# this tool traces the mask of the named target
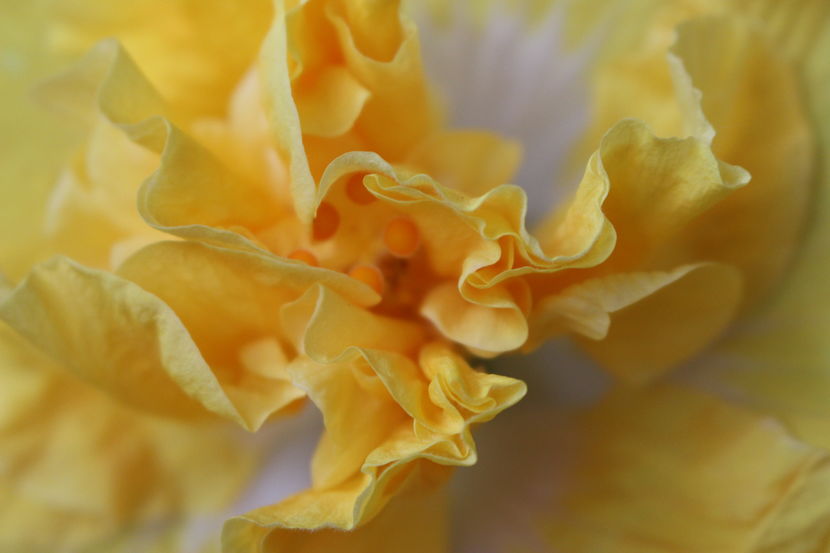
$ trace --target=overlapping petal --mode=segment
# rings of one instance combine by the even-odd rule
[[[551,512],[538,518],[539,529],[549,546],[574,551],[690,552],[695,551],[762,551],[791,552],[819,550],[827,540],[827,490],[830,485],[830,462],[825,451],[793,439],[777,421],[729,405],[707,395],[667,385],[639,392],[618,394],[587,413],[574,427],[576,441],[571,443],[569,468],[562,472],[565,491]]]
[[[487,421],[522,397],[526,389],[520,381],[475,371],[460,357],[438,344],[429,344],[421,348],[418,364],[399,354],[363,348],[349,348],[335,361],[326,363],[310,360],[297,360],[289,369],[297,384],[305,389],[323,413],[327,430],[314,457],[312,488],[273,506],[258,509],[226,523],[225,547],[242,551],[288,551],[290,546],[314,548],[329,539],[327,533],[298,533],[298,530],[316,530],[329,527],[350,530],[367,523],[377,515],[392,496],[410,490],[429,489],[443,482],[450,473],[449,467],[472,464],[477,456],[470,431],[474,424]],[[370,525],[364,531],[371,534]]]
[[[139,547],[149,550],[172,550],[181,547],[184,523],[195,514],[207,513],[233,498],[253,467],[252,452],[239,449],[240,440],[223,427],[212,424],[181,424],[142,414],[76,378],[66,368],[38,352],[3,324],[0,330],[0,369],[3,387],[0,415],[0,487],[3,491],[0,548],[9,550],[50,551],[58,540],[67,549],[102,548],[127,551]],[[203,486],[206,478],[214,485]]]

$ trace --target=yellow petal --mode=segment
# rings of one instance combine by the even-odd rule
[[[227,506],[252,468],[254,449],[244,450],[228,426],[183,424],[144,414],[73,377],[72,373],[38,352],[0,322],[0,382],[5,397],[0,412],[0,453],[4,467],[0,480],[3,499],[0,509],[1,546],[16,551],[50,550],[58,542],[63,547],[83,550],[117,546],[127,550],[173,551],[180,549],[184,524],[191,518]]]
[[[530,322],[538,336],[532,336],[527,347],[539,346],[542,338],[566,330],[591,340],[581,340],[581,346],[617,377],[633,382],[646,380],[693,355],[721,333],[733,319],[741,296],[741,279],[737,270],[727,265],[706,263],[679,267],[671,271],[659,271],[644,273],[623,273],[590,279],[565,289],[562,293],[547,299],[537,307]]]
[[[267,0],[252,0],[239,4],[230,4],[220,1],[189,0],[172,3],[161,0],[138,0],[128,5],[103,5],[94,0],[49,0],[48,10],[52,47],[76,55],[84,52],[95,43],[107,37],[118,36],[168,102],[184,116],[221,114],[234,85],[254,59],[271,17],[271,3]],[[221,28],[221,34],[210,31]]]
[[[463,344],[483,355],[492,354],[515,349],[524,344],[528,335],[528,324],[524,313],[515,300],[505,293],[500,302],[492,298],[484,305],[467,301],[458,290],[455,283],[449,282],[433,288],[424,299],[421,308],[421,314],[434,324],[442,334],[453,340]]]
[[[549,546],[569,551],[656,553],[710,551],[813,551],[828,539],[826,519],[830,481],[830,459],[825,452],[795,440],[776,421],[745,411],[695,391],[663,386],[631,394],[618,394],[586,414],[574,429],[582,437],[570,451],[569,469],[561,476],[565,489],[549,514],[538,525]]]
[[[446,186],[459,190],[471,196],[484,194],[496,186],[512,181],[520,163],[522,154],[520,144],[488,132],[453,130],[432,134],[412,152],[405,163],[418,168]]]
[[[295,85],[295,92],[298,96],[297,105],[298,113],[303,125],[303,130],[306,134],[323,137],[336,137],[350,131],[371,94],[348,70],[341,66],[323,68],[318,74],[304,75],[304,80]],[[308,93],[304,93],[304,88],[308,88]]]
[[[680,27],[673,51],[682,61],[694,84],[702,93],[702,108],[717,132],[713,145],[714,152],[723,160],[745,167],[753,176],[751,183],[715,206],[686,230],[686,239],[700,255],[712,260],[736,265],[746,276],[747,303],[757,299],[770,290],[787,268],[802,236],[807,219],[815,165],[815,142],[806,111],[795,63],[787,59],[760,29],[733,17],[694,20]]]
[[[0,243],[0,270],[15,281],[22,277],[32,264],[45,258],[50,254],[42,232],[42,228],[49,192],[77,138],[75,129],[52,116],[31,99],[31,90],[37,82],[58,69],[65,60],[42,46],[47,25],[42,6],[29,3],[2,2],[4,16],[0,22],[0,48],[5,54],[0,76],[0,205],[0,235],[5,237]]]
[[[371,523],[393,496],[408,490],[427,491],[447,478],[449,471],[448,465],[468,465],[475,462],[476,454],[470,431],[471,425],[488,420],[521,398],[525,391],[524,383],[508,378],[476,372],[443,345],[434,344],[422,349],[418,365],[404,356],[378,350],[356,350],[350,359],[327,365],[299,359],[289,368],[297,385],[304,388],[323,413],[327,430],[315,455],[313,466],[313,487],[278,504],[254,510],[227,523],[224,531],[226,544],[243,544],[252,551],[261,551],[264,543],[277,550],[290,543],[326,543],[328,532],[323,528],[355,529]]]
[[[210,368],[211,373],[243,418],[245,428],[256,429],[272,414],[291,409],[304,394],[291,383],[285,367],[292,352],[265,345],[270,341],[284,343],[285,337],[278,313],[284,305],[296,300],[316,283],[324,283],[353,301],[366,306],[375,299],[375,295],[345,275],[268,255],[222,249],[193,242],[163,242],[146,247],[127,259],[119,270],[120,274],[163,301],[176,313]]]
[[[179,319],[163,302],[134,284],[108,273],[83,268],[64,258],[55,258],[36,267],[0,307],[3,319],[40,349],[65,365],[82,379],[104,389],[131,404],[152,411],[191,418],[204,418],[210,411],[242,423],[242,418],[221,388]]]
[[[814,36],[821,16],[820,9],[802,31],[779,36],[786,9],[765,8],[762,2],[657,2],[645,1],[622,2],[601,0],[576,7],[577,11],[601,3],[607,11],[584,11],[613,18],[623,18],[624,23],[608,25],[612,45],[599,59],[595,103],[596,118],[584,142],[589,145],[620,118],[637,117],[649,122],[660,136],[685,136],[694,133],[694,110],[700,110],[716,133],[712,147],[718,158],[747,169],[754,182],[724,199],[691,224],[679,238],[677,248],[689,251],[696,258],[676,259],[675,263],[704,260],[735,264],[744,273],[746,292],[744,307],[758,299],[780,278],[791,260],[804,225],[814,167],[812,154],[815,142],[810,130],[797,71],[799,55],[786,55],[785,45],[804,44],[791,37]],[[771,17],[765,10],[776,12],[778,35],[774,42],[765,22]],[[694,108],[689,96],[699,96],[700,108]],[[759,226],[754,223],[761,216],[769,223]],[[725,234],[735,239],[722,240]]]
[[[223,548],[228,551],[274,553],[286,552],[307,553],[331,551],[346,553],[374,553],[378,551],[392,550],[403,553],[419,553],[427,551],[434,553],[448,552],[450,529],[445,495],[440,489],[411,490],[392,500],[378,516],[359,528],[346,532],[336,529],[322,528],[313,532],[289,532],[276,530],[269,533],[269,529],[257,526],[243,527],[238,520],[232,520],[226,524],[223,536]],[[318,506],[322,512],[327,508],[322,500]]]
[[[260,65],[266,90],[265,104],[280,152],[288,161],[296,212],[302,220],[309,221],[314,211],[313,200],[317,190],[316,182],[332,159],[349,150],[373,151],[392,161],[401,161],[436,126],[436,116],[425,85],[414,25],[402,16],[397,1],[382,5],[374,2],[342,2],[338,0],[315,0],[286,11],[282,1],[277,3],[273,26],[263,46]],[[349,89],[348,97],[338,93],[338,103],[324,102],[324,98],[331,96],[334,86],[341,91]]]
[[[332,362],[339,358],[350,348],[380,349],[402,353],[414,353],[423,342],[426,334],[422,326],[409,320],[376,315],[349,302],[330,289],[321,285],[315,285],[295,301],[285,304],[280,311],[282,327],[294,343],[298,351],[319,362]]]
[[[625,119],[607,133],[598,152],[591,160],[581,187],[609,190],[601,207],[616,231],[617,240],[613,253],[595,267],[574,275],[565,273],[537,285],[536,295],[545,297],[534,310],[531,348],[549,336],[566,328],[600,341],[585,344],[592,354],[618,376],[638,380],[655,375],[699,350],[720,334],[730,321],[741,298],[741,275],[726,265],[694,263],[707,258],[705,251],[694,255],[682,248],[680,238],[690,222],[748,181],[746,172],[717,160],[710,149],[704,130],[700,138],[662,139],[655,137],[643,121]],[[647,296],[659,292],[653,299]]]
[[[603,266],[602,270],[647,266],[658,256],[676,257],[683,254],[671,248],[671,238],[690,221],[735,190],[749,182],[749,175],[744,170],[718,161],[705,141],[692,137],[681,139],[659,139],[652,134],[644,122],[626,119],[607,132],[600,149],[602,163],[610,183],[609,194],[602,209],[617,231],[617,244],[614,252]],[[660,246],[665,246],[669,252],[660,252]]]
[[[581,340],[582,347],[612,373],[624,380],[641,382],[657,376],[698,353],[720,336],[734,319],[741,299],[742,284],[739,272],[729,265],[712,263],[681,267],[672,272],[668,280],[647,295],[614,313],[609,331],[601,341]]]

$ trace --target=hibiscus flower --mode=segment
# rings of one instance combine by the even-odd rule
[[[822,197],[826,70],[830,14],[818,1],[785,8],[763,2],[412,3],[353,0],[213,2],[142,0],[126,6],[52,0],[8,9],[2,170],[3,224],[0,349],[4,399],[1,417],[4,505],[0,546],[16,550],[174,550],[201,547],[200,525],[217,535],[223,511],[222,551],[627,551],[811,551],[828,539],[830,468],[822,434],[825,392],[820,317],[810,299],[821,276]],[[288,451],[319,437],[304,424],[317,411],[324,426],[304,477],[283,463]],[[550,376],[563,375],[589,392],[582,402],[576,386],[552,391]],[[498,422],[488,422],[527,393],[530,397]],[[280,486],[252,475],[275,474]],[[472,433],[486,437],[480,455]]]

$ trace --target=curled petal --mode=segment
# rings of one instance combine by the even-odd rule
[[[540,343],[540,337],[567,331],[589,339],[581,341],[583,347],[614,375],[628,381],[643,381],[658,375],[666,369],[688,358],[723,332],[736,313],[741,297],[741,280],[739,272],[731,266],[714,263],[681,266],[675,270],[638,273],[624,273],[594,278],[572,286],[542,302],[535,311],[530,322],[538,336],[530,339],[527,347],[534,347]]]
[[[292,365],[291,371],[297,385],[305,388],[323,413],[327,429],[315,455],[313,467],[313,487],[276,505],[261,508],[227,522],[224,532],[225,543],[245,547],[245,551],[284,551],[289,544],[326,542],[326,527],[343,529],[370,528],[373,520],[394,495],[411,490],[415,493],[427,491],[449,475],[449,466],[473,464],[476,456],[470,430],[471,425],[488,420],[523,396],[526,388],[520,381],[474,371],[458,356],[438,344],[426,346],[421,352],[419,366],[404,357],[375,350],[356,350],[351,359],[329,364],[299,361]],[[310,535],[296,530],[315,530]]]
[[[0,307],[0,314],[5,321],[40,349],[69,368],[81,378],[136,406],[152,411],[191,418],[204,418],[210,411],[245,425],[241,416],[222,389],[177,316],[159,299],[130,282],[108,273],[84,268],[66,259],[55,258],[36,267]]]

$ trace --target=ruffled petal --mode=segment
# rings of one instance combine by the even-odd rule
[[[634,381],[653,376],[696,353],[718,335],[731,320],[741,299],[741,275],[724,264],[690,263],[706,258],[704,252],[694,257],[679,245],[689,223],[747,182],[747,172],[717,160],[710,149],[705,123],[699,126],[699,135],[680,139],[656,138],[642,120],[622,120],[606,134],[599,150],[592,159],[581,186],[608,190],[601,208],[617,234],[613,252],[599,264],[573,276],[565,272],[546,281],[536,281],[535,296],[544,298],[536,303],[530,320],[533,326],[528,347],[534,347],[553,334],[567,330],[600,341],[587,343],[588,350],[614,374]],[[701,121],[698,113],[691,111],[689,121]]]
[[[316,533],[326,527],[350,530],[369,524],[394,495],[411,490],[428,490],[447,478],[450,465],[468,465],[475,462],[476,454],[470,431],[471,425],[488,420],[523,396],[526,388],[520,381],[475,371],[443,345],[433,344],[422,349],[418,365],[398,354],[368,349],[356,349],[336,362],[323,364],[308,360],[295,362],[290,369],[297,385],[305,388],[323,413],[327,429],[315,455],[312,488],[275,505],[258,509],[228,522],[225,528],[225,544],[244,545],[246,551],[283,551],[289,544],[325,542],[327,532]],[[295,532],[303,529],[316,531],[311,534]]]
[[[397,1],[384,5],[371,2],[343,2],[336,0],[315,0],[286,11],[283,2],[277,2],[274,24],[262,48],[260,66],[266,88],[265,104],[280,152],[288,161],[296,211],[302,220],[309,221],[315,212],[313,201],[317,188],[316,182],[329,162],[339,154],[352,150],[373,151],[390,160],[399,161],[434,129],[437,119],[426,88],[421,68],[417,34],[413,24],[401,15]],[[322,101],[335,93],[331,86],[338,86],[337,102]]]

